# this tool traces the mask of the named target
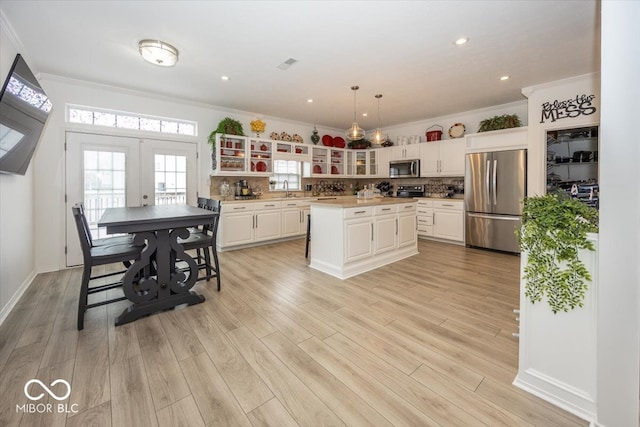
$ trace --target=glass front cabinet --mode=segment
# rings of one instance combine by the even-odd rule
[[[599,143],[597,126],[585,127],[548,131],[546,135],[547,149],[547,180],[546,185],[548,194],[555,193],[564,194],[578,199],[588,205],[599,208],[599,189],[598,180],[599,176],[598,161]]]

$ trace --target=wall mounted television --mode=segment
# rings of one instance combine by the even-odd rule
[[[20,54],[17,54],[12,66],[0,93],[0,173],[25,175],[30,162],[52,108],[52,104],[32,72]]]

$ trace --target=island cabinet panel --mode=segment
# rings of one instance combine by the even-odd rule
[[[339,278],[345,279],[405,258],[417,254],[416,203],[410,199],[402,201],[391,199],[354,200],[316,201],[311,204],[311,267]]]

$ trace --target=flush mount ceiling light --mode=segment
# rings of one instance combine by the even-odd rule
[[[466,44],[469,40],[470,39],[466,37],[462,37],[455,40],[454,44],[455,43],[457,45],[462,45]]]
[[[381,144],[387,141],[388,137],[385,133],[380,130],[380,124],[379,126],[380,118],[380,98],[384,95],[380,94],[376,94],[375,97],[378,101],[378,110],[377,127],[375,132],[373,133],[372,138],[374,143],[377,144]]]
[[[141,55],[146,61],[159,66],[168,67],[174,66],[178,60],[178,49],[167,43],[157,40],[146,39],[139,42],[139,51]]]
[[[354,91],[354,121],[351,127],[345,133],[347,139],[351,141],[363,139],[365,135],[365,130],[359,127],[356,121],[356,92],[360,87],[356,85],[351,87],[351,90]]]
[[[504,75],[500,77],[501,82],[502,81],[505,81],[511,78],[510,77],[509,75]]]

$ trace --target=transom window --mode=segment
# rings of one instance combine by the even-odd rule
[[[276,181],[275,190],[285,190],[285,180],[287,181],[289,190],[301,190],[301,164],[299,161],[287,160],[274,160],[274,174],[272,179]]]
[[[137,130],[147,131],[190,136],[197,136],[197,126],[196,122],[177,119],[166,118],[119,111],[102,109],[87,107],[67,105],[67,118],[68,122],[73,123]]]

